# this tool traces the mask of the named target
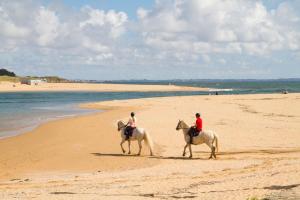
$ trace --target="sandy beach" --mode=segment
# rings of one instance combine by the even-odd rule
[[[169,200],[186,199],[209,200],[300,200],[300,0],[154,0],[150,1],[66,0],[0,0],[0,200],[112,200]],[[192,125],[200,132],[196,139],[190,136]],[[131,139],[127,138],[128,130],[134,130]]]
[[[229,199],[244,200],[248,198],[287,199],[300,199],[300,94],[296,93],[287,95],[279,94],[234,95],[170,97],[129,100],[119,100],[86,104],[81,106],[105,111],[99,113],[54,121],[43,124],[30,132],[13,137],[0,140],[0,199],[150,199],[177,199],[181,198],[194,199]],[[201,112],[204,122],[204,130],[213,130],[219,135],[220,149],[216,160],[209,160],[209,148],[205,145],[193,146],[194,158],[182,157],[184,143],[182,132],[175,130],[179,118],[190,124],[194,123],[194,112]],[[138,119],[138,125],[149,131],[155,144],[155,155],[150,158],[147,146],[143,146],[142,156],[128,155],[123,155],[119,146],[120,138],[116,125],[117,119],[127,120],[130,111],[135,111]],[[133,153],[137,153],[137,144],[133,143]],[[136,87],[131,85],[125,90]]]
[[[19,83],[7,82],[0,82],[0,92],[35,92],[41,91],[45,92],[56,91],[82,91],[115,92],[120,92],[141,91],[145,92],[156,91],[207,91],[207,88],[191,87],[184,86],[166,85],[145,85],[125,84],[121,84],[91,83],[42,83],[38,85],[28,85]]]

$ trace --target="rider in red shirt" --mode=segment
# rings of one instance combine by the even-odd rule
[[[202,131],[202,118],[201,120],[200,115],[198,112],[196,115],[196,125],[195,123],[197,131],[200,132]]]
[[[192,126],[189,132],[190,140],[190,144],[193,144],[193,137],[199,135],[199,134],[202,130],[202,120],[199,113],[196,113],[196,122],[194,126]]]

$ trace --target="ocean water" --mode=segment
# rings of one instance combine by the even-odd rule
[[[79,115],[82,115],[94,112],[99,112],[99,110],[83,109],[77,106],[81,103],[112,100],[140,98],[153,97],[171,96],[186,95],[203,95],[208,93],[202,92],[11,92],[7,93],[0,93],[0,138],[6,137],[18,134],[32,129],[39,124],[51,120]]]
[[[137,81],[108,81],[106,82],[113,83],[139,84],[152,84],[165,85],[169,84],[183,86],[189,86],[200,87],[211,88],[211,91],[216,91],[216,89],[222,94],[246,94],[269,93],[279,93],[286,89],[289,92],[295,93],[296,92],[300,92],[300,79],[278,79],[276,80],[165,80],[149,81],[145,80]]]
[[[286,89],[289,92],[300,92],[300,80],[259,80],[261,81],[253,80],[242,81],[232,80],[170,80],[166,81],[115,81],[109,83],[143,84],[168,84],[186,86],[196,86],[210,88],[212,89],[207,92],[26,92],[4,93],[0,93],[0,138],[6,137],[18,134],[31,129],[37,125],[46,121],[78,115],[82,115],[94,112],[100,112],[94,110],[78,108],[78,104],[82,103],[112,100],[169,96],[202,95],[215,94],[216,90],[220,94],[224,95],[231,94],[245,94],[268,93],[279,93]]]

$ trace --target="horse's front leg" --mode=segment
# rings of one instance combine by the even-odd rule
[[[129,138],[128,141],[128,146],[129,150],[128,154],[131,154],[131,148],[130,150],[131,143]]]
[[[142,145],[141,140],[138,140],[139,150],[138,154],[136,155],[140,155],[141,153]]]
[[[189,148],[190,154],[189,158],[192,158],[192,151],[191,144],[188,144]]]
[[[184,147],[183,153],[182,156],[185,156],[186,154],[186,149],[188,145],[188,142]]]
[[[123,149],[123,144],[125,141],[125,139],[123,138],[120,144],[122,151],[124,154],[126,152],[124,148]]]

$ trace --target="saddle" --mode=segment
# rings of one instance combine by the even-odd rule
[[[192,127],[191,127],[188,132],[189,136],[194,137],[198,136],[200,132],[198,132],[196,128]]]
[[[193,144],[193,137],[195,137],[199,135],[201,133],[199,132],[198,132],[196,128],[192,127],[191,127],[188,132],[188,134],[190,137],[190,144]]]
[[[126,139],[129,139],[129,137],[132,137],[133,132],[136,127],[127,126],[125,130],[125,133],[124,134],[126,135]]]

